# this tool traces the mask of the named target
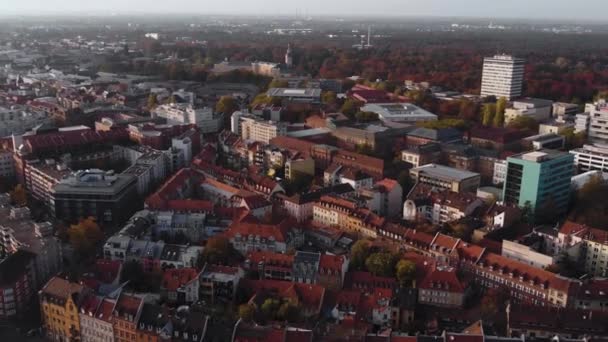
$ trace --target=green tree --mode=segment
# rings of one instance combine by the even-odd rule
[[[358,102],[354,100],[350,99],[346,99],[344,103],[341,108],[341,112],[345,115],[351,118],[353,118],[356,113],[357,113],[359,106]]]
[[[158,104],[157,99],[157,95],[155,94],[150,94],[148,98],[147,105],[148,110],[150,110],[154,109],[157,105]]]
[[[530,117],[526,116],[518,116],[509,122],[507,126],[511,128],[522,130],[526,129],[532,131],[537,131],[539,126],[539,123],[534,119]]]
[[[337,100],[337,96],[335,92],[331,91],[327,91],[322,93],[322,102],[327,105],[331,105],[335,104]]]
[[[419,122],[418,126],[430,129],[434,129],[455,128],[461,130],[465,130],[468,128],[468,124],[465,120],[461,119],[448,118],[434,121]]]
[[[243,321],[247,322],[251,322],[253,319],[255,312],[255,308],[253,305],[249,304],[243,304],[239,306],[238,311],[238,315]]]
[[[402,259],[396,264],[395,274],[401,285],[402,286],[411,286],[413,281],[415,280],[416,270],[416,264],[409,260]]]
[[[270,320],[275,320],[277,317],[277,312],[281,304],[279,300],[273,298],[269,298],[265,300],[261,306],[261,310],[265,317]]]
[[[496,110],[495,115],[493,119],[493,125],[496,127],[502,127],[504,124],[505,116],[505,112],[507,105],[507,99],[504,97],[500,97],[502,98],[499,98],[496,104]]]
[[[287,88],[289,85],[287,80],[285,80],[273,79],[270,83],[268,87],[271,88]]]
[[[494,103],[485,103],[483,107],[483,113],[482,124],[485,126],[489,126],[493,124],[493,120],[496,112],[496,104]]]
[[[366,259],[365,264],[367,270],[375,275],[379,276],[390,277],[394,275],[396,259],[395,255],[386,251],[382,251],[384,252],[373,253]]]
[[[290,301],[285,301],[287,302],[282,303],[280,307],[278,308],[277,313],[277,318],[281,320],[286,321],[290,323],[294,323],[300,320],[300,312],[301,308],[297,304]]]
[[[232,115],[232,113],[238,109],[238,105],[236,100],[233,97],[229,96],[222,96],[216,104],[216,112],[225,114],[226,115]]]
[[[370,245],[369,241],[365,240],[359,240],[355,242],[351,248],[351,262],[350,264],[353,269],[360,270],[365,266],[365,262],[368,257],[370,253]]]
[[[359,122],[366,122],[377,121],[378,119],[378,114],[371,112],[358,111],[355,115],[355,119]]]

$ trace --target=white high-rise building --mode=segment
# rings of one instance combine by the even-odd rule
[[[493,57],[488,57],[484,59],[481,92],[481,96],[494,96],[498,98],[504,97],[510,100],[518,97],[522,95],[522,87],[524,76],[525,60],[506,55],[497,55]]]
[[[586,104],[585,108],[585,112],[590,114],[589,115],[588,138],[590,142],[604,144],[608,144],[608,102],[605,100],[600,100],[595,103],[591,104]]]

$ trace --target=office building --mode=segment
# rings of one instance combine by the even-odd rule
[[[320,104],[321,98],[321,89],[305,88],[298,88],[294,89],[288,88],[272,88],[267,91],[266,95],[269,97],[280,98],[283,102],[292,103],[301,103],[316,104]]]
[[[601,145],[597,144],[593,145],[587,144],[580,148],[573,149],[568,152],[574,155],[574,162],[579,172],[585,172],[595,170],[604,172],[608,172],[608,145]]]
[[[525,60],[506,55],[497,55],[493,57],[488,57],[484,59],[481,92],[481,97],[494,96],[497,98],[504,97],[510,100],[518,97],[522,95],[522,87],[524,76]]]
[[[177,103],[171,103],[173,104],[162,105],[155,108],[152,112],[152,117],[156,118],[158,117],[166,119],[169,124],[194,124],[198,126],[202,133],[215,133],[221,131],[223,124],[223,114],[214,112],[213,108],[207,107],[197,108],[191,104]]]
[[[570,179],[573,173],[574,156],[568,153],[545,149],[513,156],[507,159],[507,170],[506,179],[503,189],[503,198],[507,204],[513,204],[521,207],[530,206],[534,211],[548,201],[552,201],[556,215],[562,213],[567,210],[570,194]]]
[[[505,122],[506,124],[520,117],[526,117],[531,118],[539,122],[545,121],[550,119],[551,115],[553,102],[549,100],[530,98],[526,98],[520,100],[514,101],[512,107],[505,110]]]
[[[575,117],[575,115],[579,113],[579,105],[571,103],[557,102],[552,104],[552,115],[554,119],[558,122],[562,123],[567,121]]]
[[[479,187],[481,179],[480,174],[437,164],[427,164],[410,170],[410,175],[415,182],[424,184],[443,189],[447,189],[453,192],[475,192]]]
[[[587,104],[585,108],[585,112],[590,114],[589,115],[588,138],[590,142],[597,143],[603,143],[608,144],[608,102],[605,100],[600,100],[593,104]]]
[[[588,113],[579,113],[581,114],[576,114],[575,119],[575,133],[587,132],[589,130],[590,122],[590,114]]]
[[[131,175],[123,174],[116,175],[111,171],[105,172],[101,170],[95,169],[91,170],[81,170],[64,179],[55,186],[52,193],[52,200],[54,204],[54,213],[56,218],[71,221],[76,221],[81,218],[93,216],[102,224],[116,224],[126,221],[132,214],[136,208],[137,188],[137,178]]]

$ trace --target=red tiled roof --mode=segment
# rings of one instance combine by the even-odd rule
[[[547,287],[567,293],[572,285],[571,281],[566,278],[561,277],[553,273],[540,268],[534,267],[522,262],[510,259],[494,253],[486,252],[483,255],[479,262],[479,263],[483,263],[484,267],[493,267],[495,273],[502,269],[504,273],[508,274],[512,272],[514,281],[519,281],[519,276],[523,276],[525,282],[533,281],[537,285],[543,284]]]
[[[111,317],[116,303],[113,301],[109,299],[104,299],[98,309],[95,315],[96,317],[97,318],[102,320],[106,322],[111,322]]]
[[[112,283],[120,276],[120,272],[122,267],[122,263],[120,260],[116,260],[98,259],[95,264],[95,272],[97,279],[104,283]]]
[[[441,247],[447,249],[451,251],[456,247],[460,240],[460,239],[455,238],[450,236],[439,233],[437,233],[431,244],[431,247],[438,246],[436,247]]]
[[[193,268],[184,268],[182,269],[166,269],[163,275],[162,288],[163,288],[169,291],[174,291],[198,278],[198,272]]]
[[[287,236],[287,226],[283,223],[276,225],[245,222],[233,222],[230,226],[228,230],[224,233],[227,238],[232,239],[238,234],[243,238],[245,238],[250,235],[257,236],[268,239],[273,238],[278,242],[286,242]]]
[[[453,269],[451,270],[436,268],[431,272],[429,273],[419,285],[419,288],[424,289],[440,290],[441,291],[464,293],[464,288]]]
[[[375,183],[376,186],[380,186],[386,189],[387,192],[390,192],[394,190],[399,184],[396,180],[388,178],[385,178]]]
[[[267,280],[247,280],[245,286],[251,291],[256,294],[264,292],[269,292],[280,297],[280,298],[291,299],[302,304],[305,307],[316,310],[320,310],[324,299],[325,292],[325,288],[321,286],[312,284],[307,284],[265,279]]]
[[[129,314],[135,317],[139,309],[139,308],[143,301],[142,299],[134,296],[125,294],[121,294],[116,304],[114,311],[114,315],[121,318],[125,314]]]
[[[182,211],[199,212],[212,213],[214,206],[213,202],[206,200],[181,199],[180,199],[176,199],[172,200],[169,200],[167,204],[167,209],[174,211]]]
[[[345,256],[337,255],[323,254],[320,256],[319,267],[321,269],[325,269],[325,270],[329,269],[331,270],[340,272],[346,260]]]
[[[582,239],[591,241],[602,244],[608,244],[608,231],[603,230],[587,226],[587,225],[577,223],[570,221],[566,221],[561,227],[559,233],[567,235],[574,235]]]
[[[263,261],[268,265],[284,265],[285,267],[292,268],[294,260],[294,255],[290,255],[286,254],[270,252],[266,251],[254,251],[247,254],[247,259],[252,263],[252,267],[257,267],[257,264]]]

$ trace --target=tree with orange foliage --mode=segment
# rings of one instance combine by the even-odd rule
[[[80,220],[79,224],[72,225],[69,227],[68,234],[70,243],[77,252],[84,254],[94,251],[97,244],[104,239],[103,233],[97,223],[95,218],[90,217]]]
[[[23,206],[27,205],[27,195],[26,191],[21,184],[19,184],[10,192],[11,200],[18,206]]]

